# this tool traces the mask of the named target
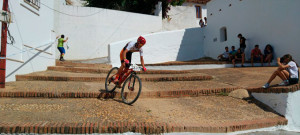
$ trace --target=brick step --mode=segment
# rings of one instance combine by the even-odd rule
[[[6,91],[4,90],[0,91],[0,97],[3,98],[105,98],[117,98],[121,97],[120,93],[120,89],[115,90],[115,92],[111,93],[104,91],[106,90],[94,91],[89,91],[81,90],[86,92],[80,92],[80,90],[74,90],[74,92],[54,92],[50,90],[48,91],[41,91],[43,92],[31,90],[32,91]],[[155,91],[142,91],[139,98],[169,98],[188,97],[209,96],[216,95],[220,95],[223,93],[229,93],[237,88],[229,87],[231,88],[215,88],[207,89],[209,88],[201,89],[193,89],[187,90],[189,89],[181,90],[175,90]],[[131,94],[136,95],[136,92],[132,92]]]
[[[35,81],[33,80],[40,81],[73,81],[92,82],[96,82],[105,81],[106,77],[71,77],[53,76],[48,76],[30,75],[16,75],[16,81]],[[210,76],[190,76],[188,77],[182,76],[178,77],[141,77],[139,78],[143,81],[154,81],[158,82],[165,81],[199,81],[206,80],[210,80],[213,78]]]
[[[58,72],[60,71],[45,71],[41,72],[37,72],[25,75],[16,75],[16,80],[19,81],[31,81],[35,80],[44,81],[76,81],[91,82],[95,82],[104,81],[106,78],[107,74],[105,73],[96,74],[82,73]],[[213,77],[202,73],[191,73],[187,74],[140,74],[139,77],[140,77],[142,81],[192,81],[209,80],[213,79]]]
[[[46,90],[40,91],[42,90],[35,90],[34,88],[30,90],[16,90],[0,89],[0,98],[119,98],[121,89],[116,89],[114,93],[109,93],[104,90],[99,90],[100,86],[98,89],[90,89],[92,90],[84,89],[77,89],[64,91],[62,90],[53,92],[53,89]],[[146,87],[142,88],[142,92],[139,98],[169,98],[190,97],[209,96],[227,94],[235,90],[240,88],[238,87],[232,87],[212,88],[190,89],[167,90],[150,90]],[[283,93],[294,92],[299,89],[299,85],[294,85],[289,87],[277,87],[265,89],[261,88],[246,88],[249,92],[262,93]],[[134,96],[137,93],[132,92]]]
[[[71,61],[66,61],[60,62],[62,61],[56,61],[56,66],[60,66],[73,67],[90,67],[101,68],[105,68],[109,69],[113,67],[112,66],[108,64],[96,64],[82,63],[78,63]]]
[[[214,64],[218,65],[219,63],[219,65],[224,64],[232,64],[232,62],[230,61],[219,61],[214,60],[210,61],[176,61],[160,63],[146,64],[144,65],[147,66],[174,66],[179,65],[177,66],[184,65],[199,65]],[[248,60],[243,63],[246,65],[251,66],[251,61]],[[262,66],[260,64],[260,62],[254,61],[253,63],[256,65]],[[236,64],[241,64],[241,61],[237,61]],[[272,66],[276,66],[276,63],[271,63]],[[264,65],[265,67],[267,63],[264,63]],[[140,65],[139,63],[138,65]]]
[[[123,122],[91,123],[87,122],[81,123],[52,122],[30,122],[4,123],[0,123],[0,133],[13,134],[17,133],[36,134],[81,134],[104,133],[119,133],[132,132],[146,134],[157,134],[175,132],[195,132],[218,133],[225,133],[253,129],[270,127],[283,125],[287,125],[287,119],[279,116],[275,118],[266,118],[255,120],[242,120],[240,121],[206,125],[197,123],[176,123],[154,122]]]
[[[72,67],[56,66],[51,66],[47,68],[47,70],[54,71],[70,72],[81,73],[107,73],[111,70],[107,68],[98,68],[76,67]],[[191,71],[187,71],[185,70],[181,71],[169,70],[148,70],[145,72],[141,71],[137,71],[138,74],[176,74],[191,73]]]

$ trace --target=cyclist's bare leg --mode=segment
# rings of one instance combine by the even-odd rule
[[[116,72],[115,81],[117,81],[120,75],[123,71],[125,66],[125,62],[123,62],[120,67],[117,73]]]

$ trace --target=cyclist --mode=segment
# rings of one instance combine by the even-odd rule
[[[115,84],[117,82],[118,82],[121,73],[126,70],[130,67],[132,53],[135,52],[140,52],[140,58],[141,64],[143,68],[143,71],[146,71],[146,69],[144,65],[143,53],[143,49],[142,48],[146,43],[146,39],[144,37],[140,36],[137,40],[137,42],[133,41],[127,43],[125,47],[121,50],[120,55],[121,66],[118,71],[114,79]],[[117,86],[120,87],[120,84]],[[125,67],[125,70],[124,69]]]
[[[58,35],[56,38],[57,40],[58,38],[58,47],[57,47],[60,53],[61,53],[60,57],[60,61],[65,61],[63,57],[64,57],[65,51],[64,46],[63,48],[64,44],[64,41],[65,43],[68,39],[68,36],[65,41],[64,38],[66,36],[63,35],[62,34],[60,39]]]

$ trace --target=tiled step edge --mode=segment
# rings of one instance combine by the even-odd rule
[[[106,77],[70,77],[52,76],[48,76],[40,75],[42,76],[36,75],[16,75],[16,81],[30,81],[34,80],[45,81],[79,81],[90,82],[94,82],[105,81]],[[186,76],[174,77],[152,77],[146,78],[140,77],[142,81],[193,81],[206,80],[210,80],[214,78],[212,76],[204,75],[202,76],[192,76],[184,77]]]
[[[56,92],[37,92],[33,91],[29,92],[21,92],[23,91],[15,92],[10,92],[0,91],[0,98],[111,98],[120,97],[120,90],[118,89],[117,88],[116,92],[110,93],[104,91],[94,92],[60,92],[62,93]],[[140,97],[138,98],[168,98],[189,97],[206,96],[215,95],[219,95],[222,93],[228,93],[239,88],[216,88],[212,89],[208,89],[188,90],[182,90],[162,91],[142,91]],[[135,94],[137,93],[132,93]]]
[[[194,123],[190,122],[185,124],[183,123],[169,123],[147,122],[116,122],[100,123],[73,123],[51,122],[40,122],[34,123],[30,122],[24,123],[0,123],[0,133],[12,134],[13,133],[23,133],[46,134],[81,134],[104,133],[119,133],[132,132],[146,134],[157,134],[175,132],[194,132],[217,133],[225,133],[245,130],[262,128],[288,124],[287,121],[284,117],[277,117],[275,118],[253,120],[239,121],[230,123],[220,124],[202,124]]]

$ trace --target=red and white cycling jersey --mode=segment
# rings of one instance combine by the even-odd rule
[[[126,44],[128,45],[125,46],[128,51],[131,52],[135,52],[139,51],[140,52],[140,56],[143,56],[143,50],[141,47],[140,49],[135,46],[135,45],[137,42],[132,41]]]

